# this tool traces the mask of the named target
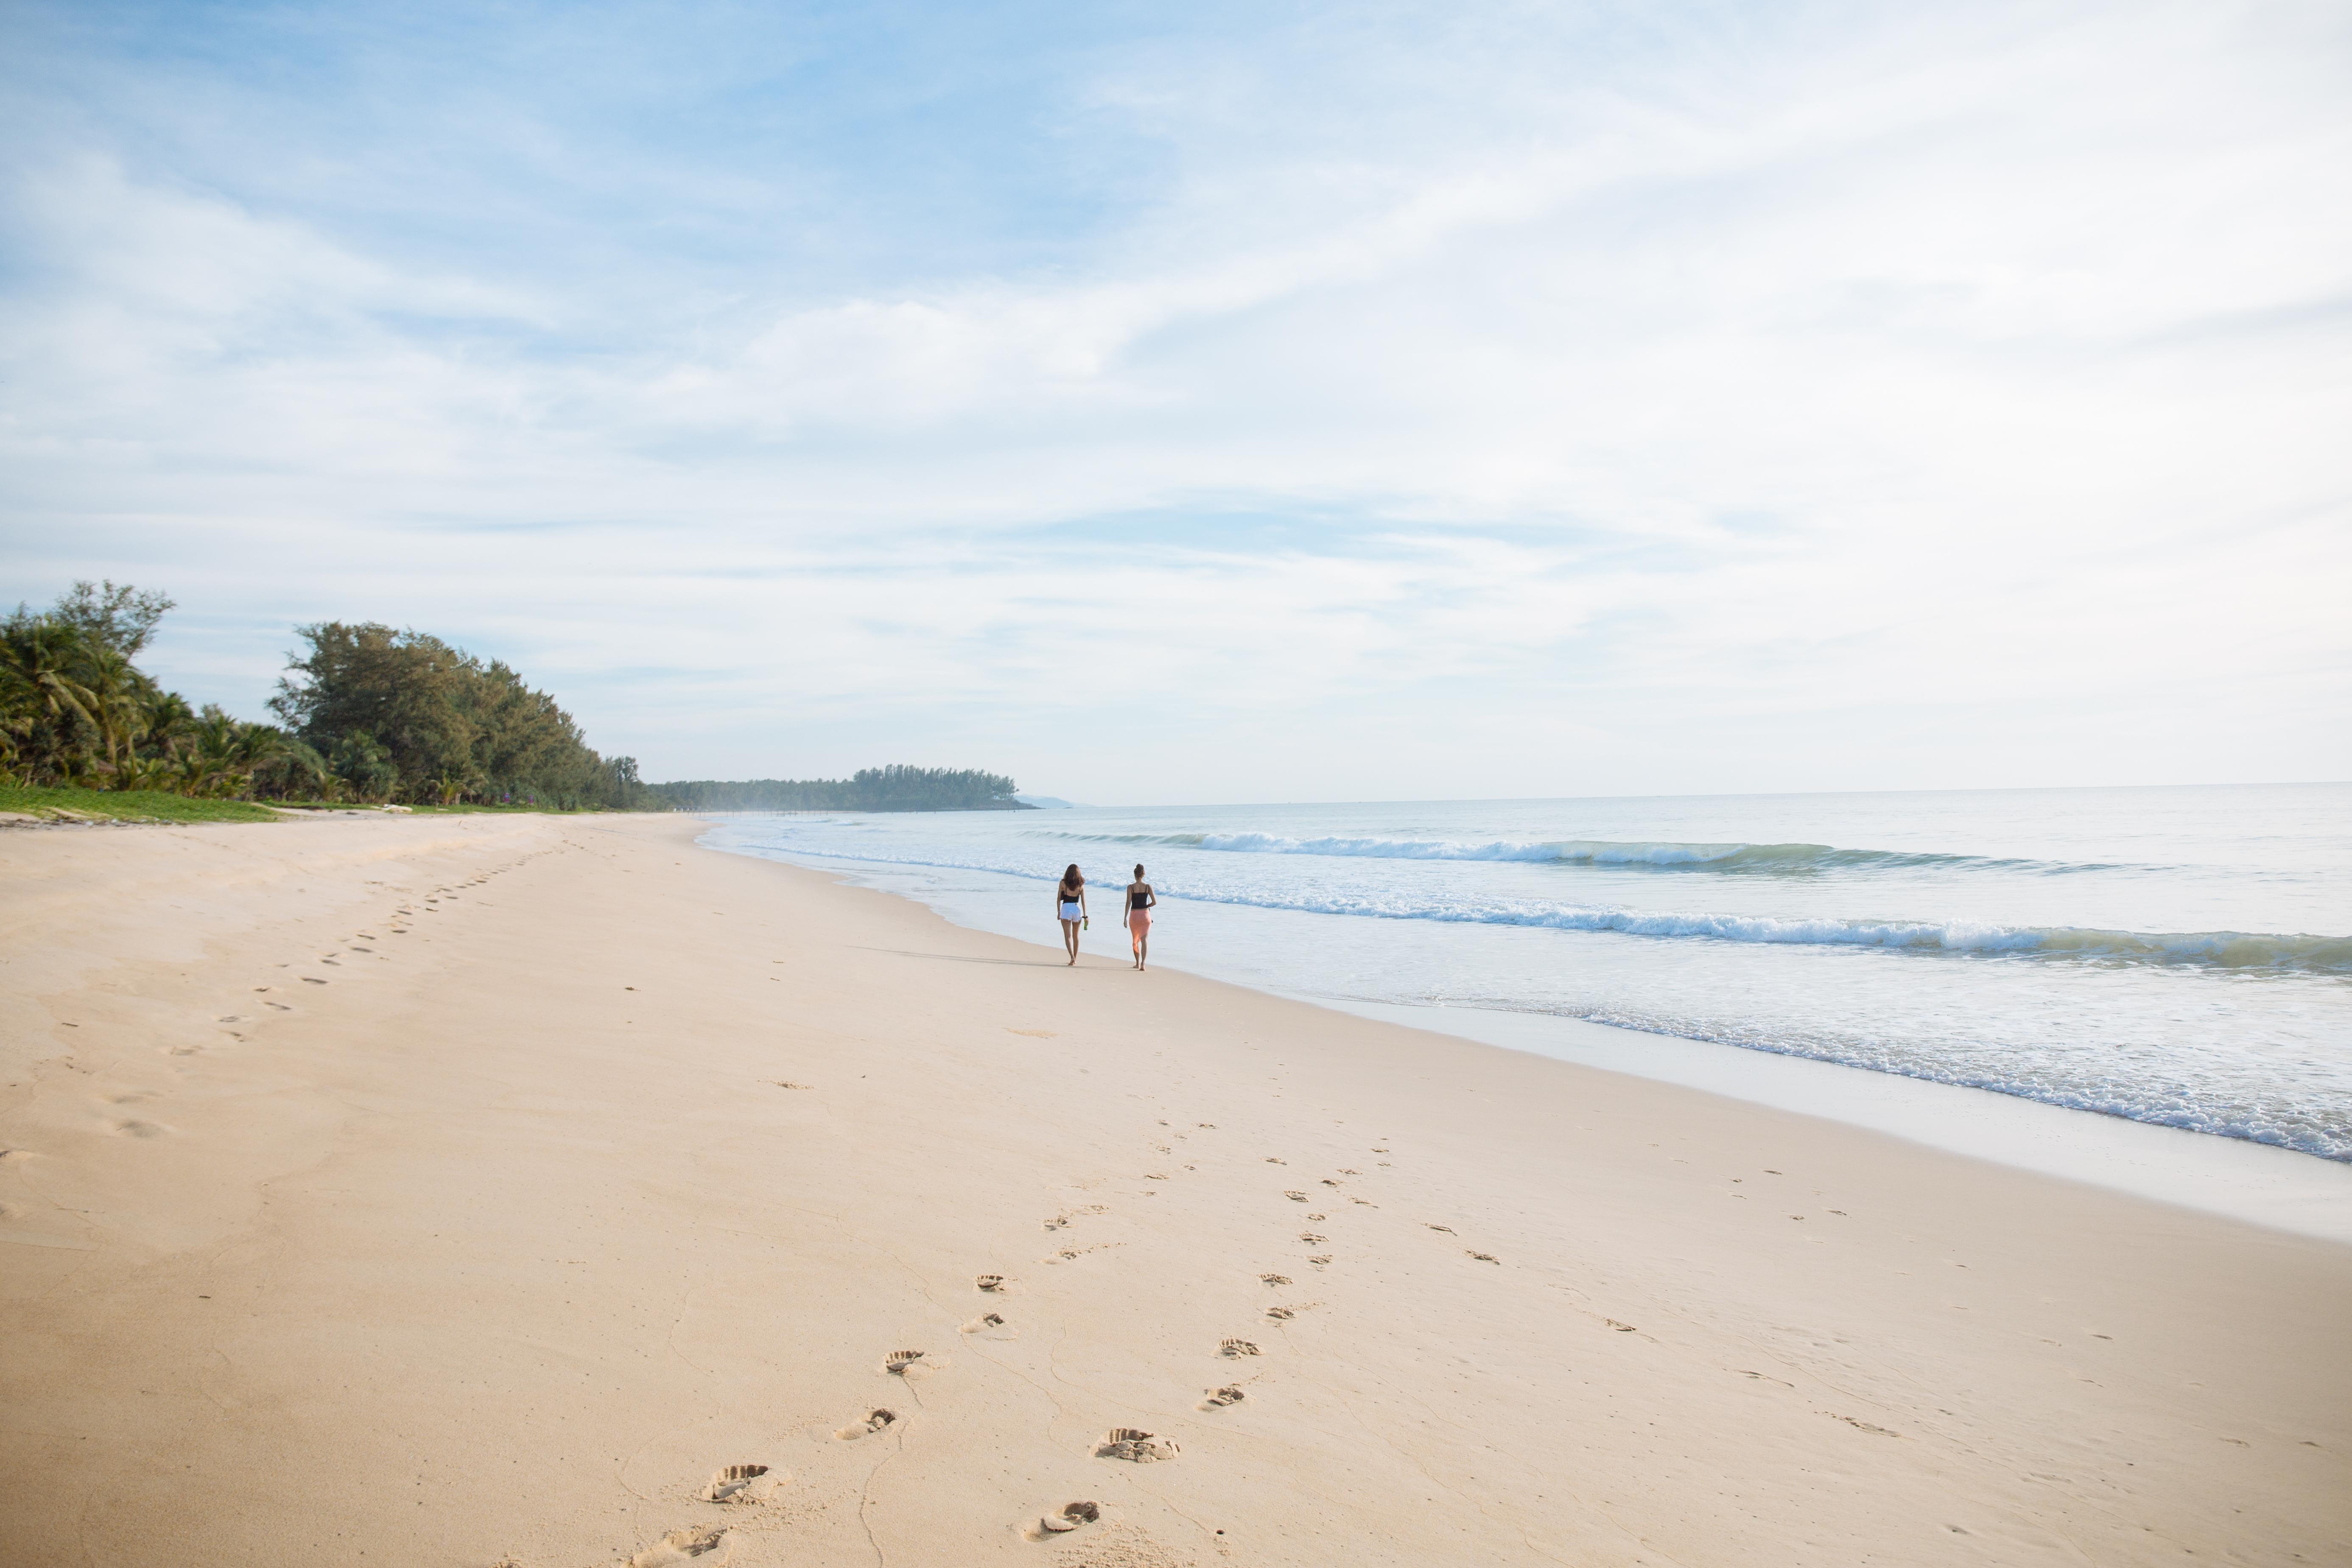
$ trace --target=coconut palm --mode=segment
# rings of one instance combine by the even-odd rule
[[[85,644],[72,628],[37,618],[9,624],[0,634],[0,679],[8,686],[12,707],[22,706],[51,723],[65,727],[77,721],[95,726],[96,695],[77,678],[84,662]]]
[[[144,733],[156,748],[168,755],[177,755],[196,723],[196,715],[185,699],[173,692],[155,691],[145,700]]]
[[[85,638],[83,660],[78,673],[89,696],[88,710],[104,745],[109,770],[117,772],[147,728],[152,685],[120,650],[102,645],[90,645]]]

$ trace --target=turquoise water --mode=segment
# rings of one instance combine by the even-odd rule
[[[1154,961],[1311,997],[1571,1018],[1953,1084],[2352,1161],[2352,784],[2171,789],[1081,809],[1008,814],[746,816],[714,818],[712,846],[866,873],[993,928],[1056,942],[1047,885],[1074,859],[1103,890],[1093,951],[1124,952],[1115,913],[1132,863],[1143,861],[1161,895]]]

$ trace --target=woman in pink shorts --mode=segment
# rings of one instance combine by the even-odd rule
[[[1135,968],[1139,971],[1145,970],[1150,921],[1150,910],[1156,905],[1156,895],[1145,879],[1145,868],[1139,863],[1134,868],[1135,880],[1126,889],[1127,920],[1130,930]]]

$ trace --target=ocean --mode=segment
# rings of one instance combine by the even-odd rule
[[[1678,1040],[1816,1060],[2352,1162],[2352,784],[1076,809],[976,814],[715,816],[707,844],[835,870],[927,901],[960,921],[1058,946],[1049,885],[1074,860],[1093,886],[1089,952],[1125,960],[1119,892],[1139,860],[1160,896],[1152,963],[1340,1005],[1423,1010],[1428,1027],[1481,1015],[1579,1021],[1622,1031],[1630,1062]]]

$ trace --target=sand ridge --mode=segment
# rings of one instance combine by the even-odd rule
[[[2347,1251],[1986,1166],[1830,1124],[1360,1020],[1091,953],[1082,967],[798,869],[697,850],[682,820],[532,817],[17,836],[0,847],[9,1056],[0,1105],[0,1474],[20,1503],[0,1562],[279,1562],[1121,1564],[1951,1562],[2325,1561],[2347,1541]]]

